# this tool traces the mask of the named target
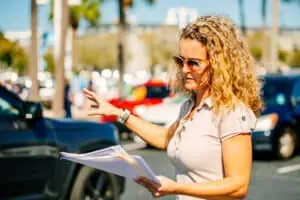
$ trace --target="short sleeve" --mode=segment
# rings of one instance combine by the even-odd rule
[[[243,133],[252,133],[255,127],[256,123],[256,117],[252,110],[241,103],[240,105],[235,106],[231,111],[225,114],[224,115],[221,119],[220,130],[220,137],[222,141],[236,135]]]

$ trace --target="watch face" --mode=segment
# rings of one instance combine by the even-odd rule
[[[119,122],[123,124],[129,117],[130,115],[130,111],[126,109],[121,113],[121,114],[119,118],[118,119]]]

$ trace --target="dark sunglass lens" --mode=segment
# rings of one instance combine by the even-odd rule
[[[199,63],[195,61],[191,60],[189,60],[188,62],[187,60],[187,65],[190,67],[199,67]]]
[[[183,67],[183,60],[181,58],[177,57],[173,57],[175,64],[179,67]]]

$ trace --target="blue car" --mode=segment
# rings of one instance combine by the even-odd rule
[[[262,78],[263,85],[262,90],[262,96],[265,104],[265,108],[261,116],[258,120],[256,126],[252,139],[254,152],[269,152],[281,159],[287,159],[292,157],[296,153],[300,143],[299,141],[300,135],[300,75],[294,74],[269,74]]]
[[[119,140],[116,127],[111,124],[100,124],[97,122],[79,121],[62,119],[52,119],[44,118],[42,114],[42,108],[40,104],[31,102],[23,101],[13,93],[0,86],[0,195],[0,199],[70,199],[74,200],[89,199],[108,199],[115,200],[119,199],[121,194],[124,190],[125,179],[115,175],[67,161],[59,159],[59,152],[63,151],[68,152],[83,153],[119,144]]]

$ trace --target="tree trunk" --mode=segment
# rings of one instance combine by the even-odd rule
[[[269,46],[269,40],[267,28],[266,16],[267,4],[267,0],[262,0],[262,8],[261,12],[262,16],[262,32],[263,36],[262,47],[262,63],[265,68],[267,68],[270,63],[269,61],[270,57]]]
[[[279,24],[279,4],[280,4],[279,0],[272,0],[272,25],[271,44],[270,48],[271,54],[271,70],[277,70],[279,69],[278,62],[278,42]]]
[[[71,54],[72,58],[72,64],[71,68],[75,68],[73,67],[77,68],[78,67],[77,64],[78,64],[77,61],[78,61],[77,54],[77,47],[76,43],[77,45],[76,40],[77,40],[76,35],[76,29],[71,28],[72,34],[72,50],[71,48],[72,56]]]
[[[37,4],[36,0],[31,0],[31,50],[30,48],[31,53],[30,60],[29,71],[29,75],[32,82],[32,85],[29,92],[29,100],[34,101],[39,101],[39,92],[38,87],[39,89],[39,83],[37,78],[38,66],[38,58],[37,39]]]
[[[246,30],[245,17],[244,1],[245,0],[239,0],[239,4],[240,18],[240,23],[241,29],[244,35],[246,34]]]
[[[63,117],[64,115],[64,98],[65,76],[65,65],[65,59],[66,39],[68,23],[68,8],[67,1],[55,0],[54,1],[54,22],[55,40],[56,38],[54,49],[55,47],[54,57],[55,55],[55,62],[56,66],[55,68],[56,86],[55,97],[53,103],[53,109],[55,117]]]
[[[124,49],[126,29],[126,17],[125,8],[123,2],[123,0],[119,0],[119,22],[118,26],[119,30],[118,45],[118,64],[119,76],[119,80],[118,89],[119,97],[122,98],[124,97],[123,90],[123,76],[125,69],[124,55],[125,50]]]

